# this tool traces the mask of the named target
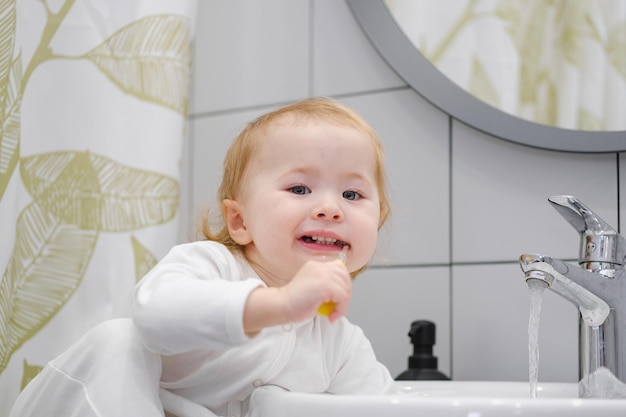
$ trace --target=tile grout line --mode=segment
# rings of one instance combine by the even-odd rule
[[[448,378],[453,378],[453,302],[453,247],[453,179],[453,118],[449,115],[448,145],[449,143],[448,158],[448,177],[449,219],[449,243],[449,259],[450,265],[448,270],[449,292],[449,366],[450,366]]]
[[[620,185],[621,187],[620,180],[620,154],[618,151],[616,154],[616,163],[617,185],[617,222],[617,230],[618,234],[621,234],[621,214],[620,216],[621,208],[621,204]]]

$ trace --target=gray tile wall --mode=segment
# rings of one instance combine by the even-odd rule
[[[578,236],[547,202],[548,195],[573,193],[615,227],[619,219],[624,226],[626,211],[618,216],[618,197],[626,195],[626,182],[625,155],[605,154],[580,155],[528,148],[493,138],[454,120],[431,105],[404,84],[371,47],[343,0],[200,0],[194,50],[192,106],[186,155],[188,162],[183,190],[182,242],[192,237],[198,213],[213,205],[224,151],[244,123],[264,112],[291,101],[315,95],[332,96],[359,110],[371,123],[385,142],[393,208],[392,222],[381,236],[378,255],[370,269],[356,279],[349,318],[361,326],[370,338],[378,356],[394,376],[405,370],[412,349],[406,334],[413,319],[430,319],[438,325],[435,353],[439,358],[440,370],[458,380],[528,380],[527,349],[528,294],[516,259],[524,252],[540,252],[573,261],[578,255]],[[573,306],[550,292],[544,298],[540,338],[540,381],[577,381],[577,312]]]

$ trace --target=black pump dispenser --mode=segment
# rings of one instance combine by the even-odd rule
[[[397,376],[395,380],[450,380],[447,376],[437,370],[438,361],[437,357],[433,356],[433,346],[435,343],[435,324],[426,320],[413,321],[408,335],[413,345],[413,355],[408,358],[409,369]]]

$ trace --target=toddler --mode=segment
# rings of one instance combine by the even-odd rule
[[[329,99],[307,99],[266,114],[245,126],[227,152],[219,195],[223,223],[214,234],[206,220],[204,230],[205,240],[175,246],[137,285],[132,319],[111,320],[98,326],[50,364],[28,386],[17,401],[11,416],[179,416],[242,416],[247,413],[250,395],[255,388],[270,385],[297,392],[348,394],[380,394],[390,392],[394,381],[385,367],[376,360],[372,347],[359,328],[344,318],[351,296],[352,278],[362,271],[375,252],[378,231],[389,215],[381,144],[376,134],[360,116],[342,104]],[[335,309],[326,317],[318,313],[319,306],[331,302]],[[335,261],[339,253],[345,254],[343,263]]]

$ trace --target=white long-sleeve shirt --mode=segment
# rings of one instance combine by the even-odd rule
[[[250,395],[255,388],[264,385],[275,385],[291,391],[345,394],[381,394],[393,391],[393,380],[385,367],[377,362],[370,344],[359,328],[343,318],[331,325],[326,318],[316,317],[307,321],[268,328],[250,339],[243,331],[243,311],[249,293],[264,283],[243,258],[233,256],[224,246],[213,242],[203,241],[176,246],[144,278],[137,287],[134,318],[110,320],[93,329],[47,366],[25,389],[16,402],[9,417],[51,417],[61,415],[68,417],[142,417],[163,416],[163,408],[168,417],[242,416],[246,414]]]
[[[39,375],[27,385],[14,404],[9,417],[148,417],[169,416],[186,417],[241,416],[246,414],[250,395],[257,386],[272,385],[299,392],[325,392],[337,394],[381,394],[392,391],[393,381],[386,368],[377,362],[370,344],[359,328],[343,318],[331,325],[326,318],[318,317],[302,322],[267,328],[252,338],[246,337],[243,327],[243,311],[249,293],[264,283],[243,258],[235,257],[221,244],[205,241],[176,246],[145,276],[137,287],[134,318],[110,320],[98,325],[47,365]]]
[[[163,369],[161,379],[161,388],[206,407],[219,414],[238,415],[245,413],[249,396],[255,388],[264,385],[276,385],[288,390],[302,392],[325,392],[339,394],[381,394],[392,390],[393,380],[386,368],[377,361],[370,344],[359,328],[343,318],[331,325],[326,318],[318,317],[302,322],[266,328],[253,338],[246,337],[243,327],[243,311],[249,292],[264,283],[242,257],[235,256],[222,245],[208,240],[175,246],[154,269],[144,277],[137,288],[134,321],[148,349],[162,355]]]

